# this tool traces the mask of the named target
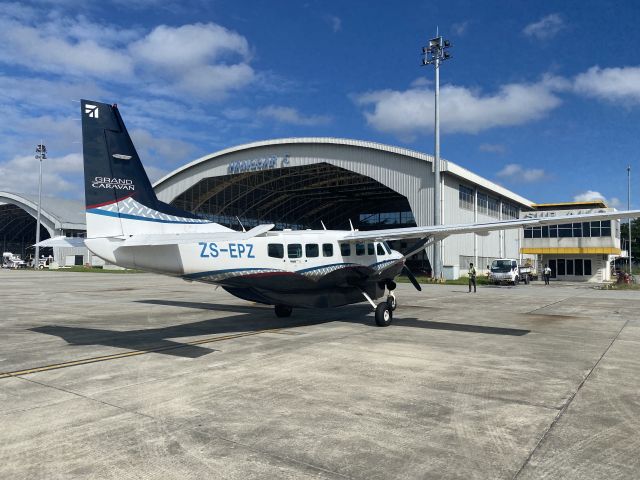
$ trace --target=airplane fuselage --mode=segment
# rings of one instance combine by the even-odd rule
[[[87,246],[97,255],[121,266],[182,277],[186,280],[220,285],[234,295],[247,300],[270,304],[281,304],[297,307],[328,307],[363,302],[362,290],[374,299],[383,295],[385,282],[392,280],[400,273],[404,264],[401,253],[390,249],[386,243],[374,241],[360,242],[346,240],[349,231],[304,230],[272,232],[243,241],[198,241],[183,244],[150,246],[143,249],[122,246],[114,239],[86,239]]]

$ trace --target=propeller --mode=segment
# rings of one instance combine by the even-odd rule
[[[407,276],[415,288],[419,291],[423,290],[422,289],[415,276],[411,271],[406,265],[404,265],[403,270],[403,271]]]

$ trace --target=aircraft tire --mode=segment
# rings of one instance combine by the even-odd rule
[[[393,317],[393,313],[386,302],[382,302],[376,307],[375,314],[375,320],[377,325],[381,327],[389,326],[392,322]]]
[[[275,305],[275,313],[277,317],[282,318],[288,317],[291,316],[292,311],[292,307],[284,305]]]
[[[397,307],[397,301],[394,295],[389,295],[386,302],[390,310],[394,312]]]

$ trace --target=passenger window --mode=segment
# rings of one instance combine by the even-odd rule
[[[350,244],[346,243],[343,243],[341,244],[340,245],[341,254],[344,258],[344,256],[350,256],[351,254],[351,248]]]
[[[367,245],[367,255],[375,255],[375,251],[374,244],[370,243],[368,244]]]
[[[287,247],[288,257],[291,258],[301,258],[302,256],[302,245],[300,244],[289,244]]]
[[[322,245],[323,256],[326,257],[332,257],[333,255],[333,244],[326,244],[326,243]]]
[[[318,244],[306,244],[305,247],[305,254],[307,258],[311,258],[320,256],[319,255],[319,249]]]
[[[357,243],[356,246],[356,255],[361,256],[365,254],[365,244]]]
[[[268,244],[268,255],[269,257],[278,258],[284,258],[284,249],[283,244]]]
[[[377,255],[382,256],[386,255],[384,249],[380,243],[377,243],[376,246],[377,251]]]

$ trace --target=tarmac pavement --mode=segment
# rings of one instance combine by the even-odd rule
[[[438,478],[455,479],[636,479],[640,475],[640,291],[600,291],[584,285],[479,286],[476,294],[468,294],[466,286],[428,285],[419,293],[409,284],[400,284],[393,325],[377,328],[368,304],[325,310],[294,310],[291,319],[276,319],[272,308],[241,301],[213,287],[158,275],[1,271],[0,285],[0,479],[132,478],[193,479],[311,478],[344,479]]]

